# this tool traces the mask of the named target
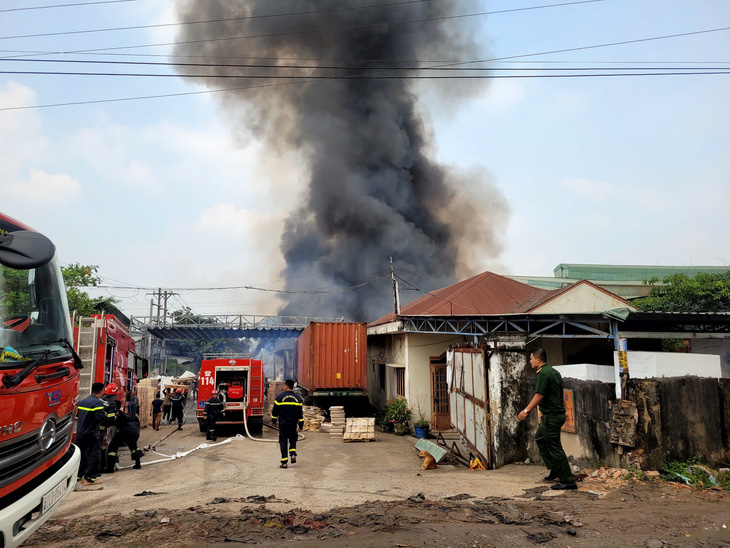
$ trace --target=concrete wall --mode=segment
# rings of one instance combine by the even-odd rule
[[[692,339],[690,342],[690,353],[695,354],[711,354],[718,355],[720,359],[721,374],[722,378],[730,378],[730,339]]]
[[[448,346],[464,342],[464,337],[451,335],[429,334],[407,334],[406,339],[406,361],[407,365],[406,378],[406,395],[413,414],[413,422],[421,418],[431,421],[432,405],[430,363],[430,357],[438,357],[447,351]]]
[[[730,381],[686,376],[673,378],[631,380],[630,397],[637,404],[638,418],[636,429],[635,446],[620,448],[610,442],[612,407],[616,401],[613,384],[564,378],[564,388],[574,390],[574,410],[576,433],[561,432],[561,441],[570,461],[581,466],[602,462],[613,467],[635,467],[645,470],[661,468],[664,454],[671,460],[686,460],[698,454],[710,465],[715,467],[726,466],[730,461]],[[540,462],[539,452],[534,442],[534,433],[538,424],[537,414],[532,414],[527,422],[527,455],[536,462]],[[535,378],[531,374],[525,384],[525,401],[534,394]]]
[[[524,389],[527,373],[530,368],[524,348],[524,337],[519,335],[511,337],[501,335],[498,342],[488,342],[488,382],[492,445],[493,454],[492,459],[494,466],[498,467],[508,463],[523,460],[525,456],[525,433],[523,423],[517,419],[517,414],[529,403],[529,399],[525,400]]]

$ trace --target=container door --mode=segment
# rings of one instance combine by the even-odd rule
[[[439,359],[433,360],[430,366],[431,372],[431,387],[432,401],[431,420],[433,429],[437,430],[450,428],[451,424],[450,417],[450,409],[448,388],[445,363],[433,363]]]

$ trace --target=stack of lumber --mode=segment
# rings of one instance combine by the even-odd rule
[[[304,406],[303,412],[304,420],[304,430],[313,431],[319,430],[321,425],[324,421],[324,412],[320,408],[311,406]]]
[[[146,378],[139,381],[137,385],[137,394],[139,405],[139,410],[140,426],[143,428],[149,425],[152,425],[152,413],[151,404],[158,390],[158,380],[156,379]]]
[[[346,423],[344,407],[340,406],[332,406],[330,409],[330,417],[332,425],[330,429],[330,438],[342,438],[344,434]]]
[[[343,442],[364,441],[375,441],[375,417],[365,417],[363,418],[348,418],[346,422],[346,426],[343,438]]]
[[[269,414],[273,406],[274,401],[278,395],[286,390],[285,383],[284,381],[270,381],[268,389],[266,395],[266,400],[267,404],[266,408],[266,412]]]

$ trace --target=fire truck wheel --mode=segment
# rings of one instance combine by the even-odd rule
[[[206,433],[207,431],[207,425],[205,421],[199,420],[199,428],[201,433]]]
[[[263,426],[263,422],[262,418],[249,418],[247,426],[250,433],[256,433],[258,434],[262,432]]]

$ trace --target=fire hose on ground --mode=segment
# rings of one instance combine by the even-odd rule
[[[243,440],[247,437],[237,434],[233,437],[227,438],[221,442],[213,443],[203,443],[190,450],[176,453],[172,455],[168,455],[157,451],[155,445],[149,446],[149,452],[164,458],[140,463],[143,466],[176,460],[184,457],[197,450],[211,447],[215,447],[223,445],[235,440]],[[270,440],[255,438],[250,434],[248,427],[248,421],[244,421],[244,427],[246,434],[251,440],[259,442],[278,443],[278,439],[274,440]],[[300,441],[307,438],[300,431],[297,436]],[[248,406],[247,400],[244,397],[244,417]],[[172,435],[176,431],[174,430],[157,443],[159,443]],[[120,470],[133,467],[129,465],[123,467],[119,467]],[[278,431],[277,427],[269,426],[273,429]]]

